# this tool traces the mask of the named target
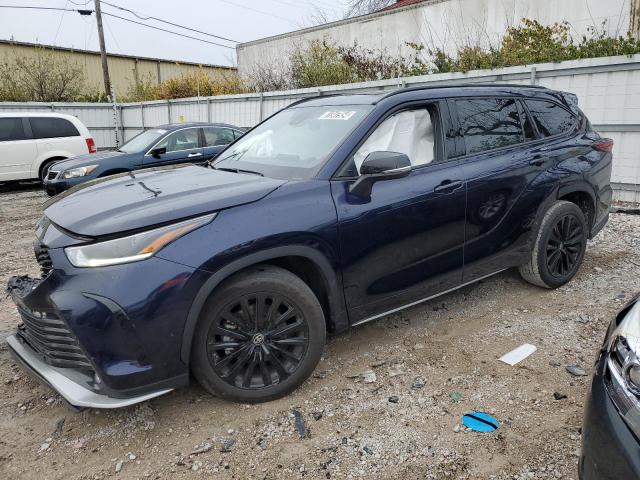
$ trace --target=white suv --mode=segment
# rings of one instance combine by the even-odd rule
[[[6,181],[28,179],[38,179],[42,180],[50,165],[54,162],[75,156],[96,152],[96,145],[88,130],[75,116],[51,113],[0,113],[0,181]]]

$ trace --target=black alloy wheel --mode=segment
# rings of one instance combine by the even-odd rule
[[[323,309],[313,290],[300,277],[285,269],[271,265],[256,265],[233,275],[216,287],[203,307],[194,333],[191,354],[191,371],[205,389],[214,395],[231,400],[250,403],[267,401],[282,397],[300,386],[313,372],[323,353],[326,335],[326,325]]]
[[[576,216],[572,214],[567,214],[558,219],[552,229],[547,242],[546,251],[546,263],[549,273],[556,278],[564,278],[575,269],[581,257],[585,241],[585,237],[583,227],[583,222],[580,222]]]
[[[207,341],[207,350],[212,367],[219,377],[234,387],[249,389],[259,389],[283,382],[297,369],[308,348],[309,340],[309,329],[304,315],[294,302],[273,292],[261,292],[242,295],[225,306],[209,329]]]
[[[589,229],[587,221],[588,217],[576,204],[568,201],[559,200],[550,205],[539,222],[529,261],[519,266],[520,273],[524,280],[535,285],[546,288],[557,288],[569,282],[577,273],[583,261],[586,250]]]

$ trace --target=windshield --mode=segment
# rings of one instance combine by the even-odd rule
[[[117,150],[124,153],[135,153],[145,151],[156,143],[161,137],[167,133],[167,130],[161,129],[149,129],[141,133],[134,137]]]
[[[215,163],[213,168],[251,171],[270,177],[290,180],[310,178],[316,173],[329,156],[361,121],[373,107],[369,105],[295,107],[281,111],[251,131],[222,153]]]

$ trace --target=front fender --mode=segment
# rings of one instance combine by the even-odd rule
[[[292,245],[272,248],[247,255],[228,264],[213,273],[202,286],[196,295],[188,313],[184,328],[182,341],[181,354],[182,361],[189,365],[190,355],[193,335],[201,312],[206,301],[217,286],[232,275],[250,266],[285,257],[303,257],[314,263],[322,274],[328,294],[332,329],[336,331],[342,331],[348,328],[349,322],[345,307],[343,292],[341,283],[333,268],[327,258],[314,248],[302,245]]]

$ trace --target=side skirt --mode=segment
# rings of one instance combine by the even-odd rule
[[[507,269],[502,269],[497,271],[462,284],[452,288],[436,294],[413,302],[396,308],[358,321],[352,324],[352,326],[357,326],[380,318],[386,316],[422,303],[457,290],[502,272]]]

